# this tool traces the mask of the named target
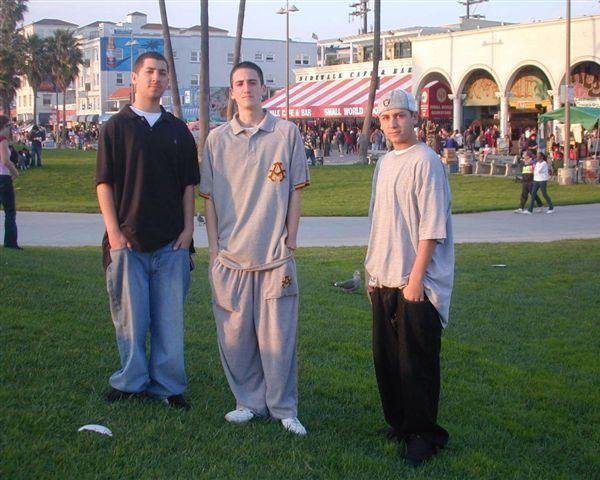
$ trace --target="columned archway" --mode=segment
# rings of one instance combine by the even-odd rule
[[[507,100],[506,134],[510,133],[512,140],[517,140],[522,132],[528,127],[537,127],[538,115],[552,109],[553,104],[551,95],[554,91],[548,76],[539,66],[527,64],[516,69],[507,82],[506,96]]]
[[[455,123],[457,119],[453,107],[453,98],[451,86],[449,80],[442,72],[436,71],[431,71],[423,75],[416,86],[415,91],[416,98],[419,105],[419,114],[421,119],[449,124],[453,118]],[[460,109],[458,117],[463,113]]]
[[[500,104],[502,100],[501,90],[499,84],[494,75],[484,68],[480,67],[472,70],[466,74],[457,93],[464,95],[463,105],[464,125],[469,126],[473,125],[480,128],[484,128],[492,124],[499,125],[499,120]]]

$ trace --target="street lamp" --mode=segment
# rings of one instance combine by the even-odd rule
[[[285,72],[286,92],[286,107],[285,116],[286,120],[289,120],[289,71],[290,67],[289,52],[289,13],[299,11],[299,9],[293,5],[289,6],[288,0],[286,0],[286,6],[281,8],[276,12],[277,14],[286,15],[286,53],[285,62],[286,68]]]
[[[134,45],[138,45],[139,43],[138,41],[132,38],[123,45],[131,47],[130,48],[130,100],[132,104],[135,100],[135,95],[133,91],[133,86],[131,78],[133,70],[134,65],[133,50]]]

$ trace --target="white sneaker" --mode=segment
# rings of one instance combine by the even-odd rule
[[[232,423],[237,423],[239,424],[246,423],[253,419],[255,415],[251,410],[242,407],[235,410],[231,411],[225,415],[225,420]]]
[[[526,215],[533,215],[531,214],[533,213],[528,210],[523,210],[523,212],[522,213]]]
[[[546,211],[546,214],[553,214],[555,210],[554,209],[550,209]]]
[[[307,431],[298,419],[297,417],[291,417],[289,418],[285,418],[281,420],[281,422],[284,428],[292,433],[297,434],[295,435],[303,436],[307,435]]]
[[[523,209],[519,208],[515,210],[514,209],[514,213],[519,213],[517,214],[523,213]]]

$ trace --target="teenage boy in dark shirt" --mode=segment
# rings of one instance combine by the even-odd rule
[[[169,406],[188,409],[189,405],[182,395],[187,385],[184,363],[183,336],[183,309],[190,279],[194,206],[194,186],[200,181],[195,142],[185,124],[160,106],[160,98],[168,86],[168,67],[165,58],[154,51],[139,56],[133,68],[132,80],[136,93],[134,104],[126,106],[106,123],[100,135],[96,171],[97,193],[106,231],[103,243],[104,262],[112,317],[115,327],[121,366],[110,378],[111,389],[106,398],[110,401],[122,400],[142,393],[161,399]],[[148,331],[150,335],[150,353],[147,359],[145,346]]]

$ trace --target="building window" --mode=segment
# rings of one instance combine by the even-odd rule
[[[228,52],[227,55],[227,63],[229,64],[233,64],[234,54],[233,52]]]
[[[270,52],[271,53],[267,53],[265,59],[269,62],[273,62],[274,60],[274,53]]]
[[[310,61],[310,56],[307,54],[302,54],[304,53],[300,54],[297,54],[294,61],[295,65],[309,65]]]
[[[42,102],[43,106],[50,106],[51,104],[51,95],[43,95],[42,98]]]
[[[81,102],[81,110],[85,110],[86,108],[86,104],[85,100]]]
[[[123,73],[117,73],[116,76],[116,84],[119,85],[123,85]]]
[[[173,57],[173,59],[178,59],[178,55],[176,50],[174,50],[172,51]]]
[[[412,44],[409,42],[398,42],[394,44],[394,58],[411,58],[412,54]]]
[[[200,80],[200,75],[198,74],[194,74],[191,76],[191,80],[190,82],[191,86],[199,86]]]
[[[274,75],[269,73],[268,72],[265,76],[265,83],[268,84],[273,84],[274,82]]]
[[[264,60],[264,56],[262,52],[256,52],[254,58],[255,61],[262,61]]]
[[[190,53],[190,61],[193,63],[199,63],[200,59],[200,51],[198,50],[192,50]]]

